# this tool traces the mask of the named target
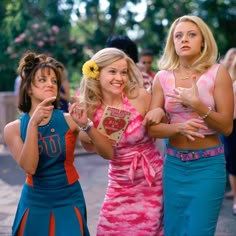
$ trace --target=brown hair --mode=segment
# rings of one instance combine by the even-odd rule
[[[31,86],[31,83],[34,83],[34,78],[37,71],[37,70],[41,69],[45,70],[46,69],[52,69],[55,73],[57,80],[58,91],[57,95],[57,99],[53,102],[54,108],[57,108],[60,94],[59,92],[61,84],[62,77],[64,69],[64,66],[59,62],[53,58],[44,54],[37,54],[33,52],[27,52],[27,53],[23,55],[19,62],[19,65],[17,70],[21,78],[21,82],[19,96],[19,102],[18,107],[20,111],[25,112],[29,112],[31,108],[31,98],[28,93],[29,90]]]

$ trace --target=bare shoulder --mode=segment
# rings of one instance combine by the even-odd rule
[[[218,70],[216,76],[218,77],[222,75],[229,75],[228,71],[223,65],[219,65]]]
[[[231,84],[232,82],[232,80],[229,73],[226,68],[222,65],[219,65],[219,66],[216,76],[216,82],[219,83],[225,83],[227,82]]]
[[[9,131],[12,132],[10,131],[15,131],[20,129],[20,120],[18,119],[16,120],[15,120],[11,122],[9,122],[9,123],[5,125],[4,129],[4,133]]]
[[[159,80],[159,76],[158,78],[159,73],[156,73],[156,74],[153,80],[153,84],[157,83]]]
[[[141,113],[139,114],[145,115],[146,113],[149,109],[150,104],[151,100],[151,94],[143,88],[141,88],[140,87],[138,96],[134,99],[130,99],[130,103]]]
[[[16,120],[11,122],[7,124],[4,128],[4,138],[7,143],[11,140],[15,139],[13,138],[17,136],[21,137],[20,136],[20,120],[18,119]]]
[[[139,99],[146,99],[151,98],[151,96],[150,92],[149,92],[145,89],[144,88],[140,88],[139,91]]]

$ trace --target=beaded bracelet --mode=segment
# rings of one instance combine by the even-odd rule
[[[212,110],[212,108],[210,107],[208,107],[208,110],[206,114],[202,116],[199,116],[199,118],[203,120],[208,117]]]

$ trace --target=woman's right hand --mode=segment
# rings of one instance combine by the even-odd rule
[[[54,107],[52,104],[55,101],[56,97],[49,97],[51,98],[47,98],[44,100],[39,104],[37,106],[35,110],[32,115],[31,119],[31,123],[32,123],[38,126],[43,120],[49,118]]]
[[[145,116],[143,121],[143,125],[154,125],[160,123],[165,116],[165,113],[163,109],[158,107],[158,108],[153,109],[148,112],[147,113]]]

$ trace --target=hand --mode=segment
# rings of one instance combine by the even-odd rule
[[[52,104],[55,101],[56,97],[49,97],[51,98],[47,98],[40,103],[36,108],[32,115],[31,120],[31,122],[35,123],[38,126],[43,120],[48,118],[51,114],[52,111],[54,107]]]
[[[74,96],[73,98],[74,102],[73,104],[69,104],[69,113],[73,119],[77,124],[78,126],[83,127],[87,125],[88,121],[87,113],[86,111],[86,107],[84,103],[82,102],[80,102],[79,98]]]
[[[196,79],[195,75],[192,79],[192,87],[188,88],[186,88],[178,87],[174,89],[174,94],[166,94],[167,97],[171,97],[175,99],[169,102],[180,103],[186,106],[192,107],[195,102],[199,101],[199,97],[198,88],[196,84]]]
[[[152,125],[160,123],[163,118],[165,115],[165,113],[163,109],[161,108],[157,108],[150,110],[145,116],[143,122],[142,121],[143,125]]]
[[[202,124],[205,121],[198,119],[191,119],[183,123],[179,123],[180,127],[180,133],[185,136],[192,141],[196,140],[195,139],[195,137],[202,138],[206,137],[204,135],[199,133],[199,129],[203,129],[206,130],[207,128],[206,126]]]

